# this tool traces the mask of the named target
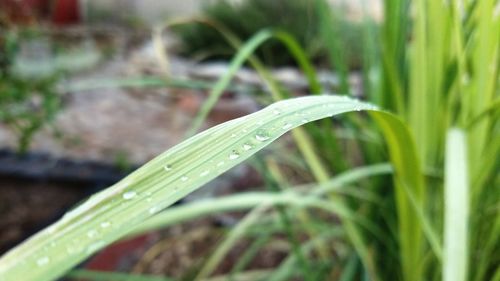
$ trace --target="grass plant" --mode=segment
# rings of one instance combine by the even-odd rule
[[[323,95],[310,60],[301,43],[285,32],[272,29],[262,30],[243,43],[228,27],[212,20],[196,19],[217,31],[236,52],[228,71],[214,86],[206,103],[196,119],[190,132],[195,133],[238,69],[247,61],[256,70],[268,87],[269,97],[261,97],[273,104],[256,113],[224,123],[193,136],[154,159],[115,185],[95,195],[54,224],[0,258],[0,276],[5,280],[52,280],[63,275],[78,263],[117,239],[174,224],[200,216],[231,210],[250,210],[250,214],[231,230],[198,274],[199,280],[288,280],[295,278],[306,280],[397,280],[412,281],[435,280],[500,280],[500,219],[498,202],[500,202],[499,154],[500,150],[499,53],[500,28],[499,3],[494,0],[468,1],[384,0],[385,19],[381,26],[375,26],[366,21],[363,43],[364,99],[370,103],[352,100],[346,63],[338,59],[343,39],[332,25],[336,16],[326,11],[324,1],[318,0],[313,3],[318,13],[318,29],[331,58],[331,67],[342,77],[342,96]],[[267,154],[257,154],[256,166],[266,180],[267,191],[245,193],[167,208],[171,204],[261,150],[291,129],[295,147],[271,146]],[[265,42],[276,39],[288,49],[310,81],[311,96],[296,98],[276,82],[255,52]],[[274,233],[284,234],[290,253],[278,267],[264,271],[245,270],[245,265]],[[210,276],[235,241],[246,235],[255,241],[228,276]],[[112,277],[112,273],[76,271],[69,275],[95,280]],[[299,174],[309,182],[304,185],[296,184],[288,175]],[[343,119],[329,118],[340,113],[364,110],[369,113],[350,114]],[[153,280],[150,276],[129,275],[130,280]],[[253,226],[268,230],[264,236],[255,235]],[[296,234],[307,238],[297,246]],[[390,113],[376,109],[372,104],[376,104]]]

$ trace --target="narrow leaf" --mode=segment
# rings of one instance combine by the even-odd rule
[[[468,252],[467,248],[468,240],[468,232],[469,186],[467,163],[466,137],[463,131],[459,129],[450,129],[447,136],[446,149],[445,178],[445,186],[444,197],[445,203],[444,248],[443,281],[463,281],[467,280],[467,266]]]

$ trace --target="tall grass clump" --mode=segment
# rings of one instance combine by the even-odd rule
[[[52,225],[0,258],[0,275],[3,280],[52,280],[62,275],[87,257],[120,238],[171,225],[203,215],[233,210],[250,210],[216,247],[201,268],[197,267],[195,280],[206,280],[239,239],[249,238],[254,242],[242,254],[231,272],[221,278],[231,280],[400,280],[410,281],[431,280],[500,280],[500,217],[499,213],[500,185],[498,155],[500,151],[499,61],[500,20],[498,0],[473,1],[389,0],[384,2],[384,20],[379,26],[366,19],[362,40],[363,102],[352,99],[348,80],[349,68],[339,53],[345,45],[344,38],[334,26],[337,19],[323,0],[310,1],[318,16],[316,28],[342,84],[340,95],[318,95],[322,90],[303,44],[288,33],[274,29],[261,30],[244,43],[226,26],[212,20],[198,20],[218,32],[236,52],[228,71],[214,86],[190,132],[195,132],[240,67],[246,62],[257,70],[266,84],[269,97],[261,99],[273,104],[256,113],[224,123],[195,135],[157,157],[115,185],[93,196]],[[296,145],[292,147],[271,146],[266,154],[259,154],[249,162],[263,177],[265,191],[249,192],[167,208],[171,204],[253,155],[289,130]],[[265,57],[254,56],[258,48],[270,39],[283,45],[306,75],[310,84],[311,96],[291,98],[292,94],[276,82],[265,66]],[[289,254],[278,267],[259,272],[244,270],[258,250],[279,239],[287,242]],[[95,280],[119,278],[117,274],[77,270],[68,275]],[[334,114],[364,110],[368,113],[348,114],[345,118],[332,120]],[[132,280],[157,280],[147,276],[127,275]]]
[[[500,196],[498,171],[500,167],[497,156],[500,146],[498,139],[499,127],[498,108],[499,94],[498,83],[500,18],[498,1],[401,1],[389,0],[384,2],[385,19],[382,25],[378,27],[367,24],[364,40],[364,55],[365,91],[366,99],[397,114],[408,125],[414,137],[418,156],[425,181],[419,190],[408,190],[402,182],[395,182],[395,189],[391,196],[395,204],[393,208],[394,214],[383,219],[387,226],[387,235],[392,235],[393,239],[389,240],[398,250],[398,255],[388,255],[381,249],[386,249],[385,241],[375,242],[379,255],[375,257],[381,280],[401,279],[406,280],[489,280],[499,278],[498,257],[494,253],[500,251],[500,242],[498,201]],[[373,162],[373,155],[365,150],[364,155],[366,161]],[[336,69],[341,70],[342,66],[332,65]],[[399,270],[395,270],[394,264],[399,264]]]
[[[238,1],[219,0],[209,2],[205,5],[201,13],[204,18],[214,21],[227,27],[240,39],[245,41],[264,28],[275,28],[285,31],[295,38],[304,49],[309,58],[318,63],[325,61],[326,47],[320,39],[320,28],[317,23],[318,12],[315,8],[314,1],[294,0],[254,0]],[[220,33],[209,26],[195,22],[172,28],[181,40],[182,46],[180,50],[182,54],[201,60],[213,60],[230,59],[234,53],[232,46],[224,38]],[[362,25],[348,20],[338,10],[337,30],[345,36],[346,40],[343,45],[350,48],[344,48],[344,56],[349,67],[359,67],[360,62],[358,54],[361,50],[361,45],[356,43],[361,39],[362,31]],[[292,65],[296,62],[283,45],[275,41],[268,41],[255,51],[255,55],[262,60],[265,64],[275,66]],[[326,8],[330,11],[330,5]]]

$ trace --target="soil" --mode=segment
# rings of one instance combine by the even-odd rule
[[[0,177],[0,254],[7,250],[52,222],[62,215],[64,211],[82,199],[84,189],[65,185],[50,183],[28,181],[24,180]]]

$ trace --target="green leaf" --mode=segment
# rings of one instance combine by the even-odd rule
[[[445,210],[444,239],[444,248],[443,281],[463,281],[467,280],[468,236],[469,184],[467,162],[467,150],[465,133],[459,129],[453,128],[448,131],[446,147],[445,180],[445,200],[444,204]]]
[[[305,123],[346,112],[365,110],[376,110],[375,106],[345,97],[324,95],[301,97],[277,102],[255,113],[221,124],[196,135],[170,149],[149,162],[116,184],[94,195],[54,224],[40,232],[19,246],[11,250],[0,259],[0,275],[3,281],[32,280],[41,281],[54,279],[62,275],[71,268],[100,249],[123,237],[150,217],[251,156],[288,131]],[[382,120],[394,120],[390,124],[397,123],[399,127],[396,132],[401,140],[408,140],[408,131],[402,130],[403,124],[391,114],[382,112],[372,113]],[[403,141],[398,145],[407,146]]]

